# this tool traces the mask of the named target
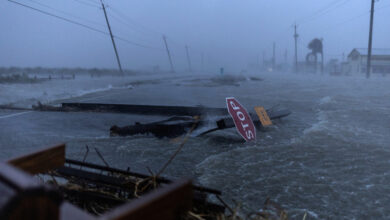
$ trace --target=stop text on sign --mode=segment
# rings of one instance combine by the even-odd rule
[[[237,130],[240,135],[247,141],[252,141],[256,140],[256,130],[252,120],[249,114],[243,106],[233,97],[228,97],[227,99],[226,97],[226,102],[228,111],[233,120]]]

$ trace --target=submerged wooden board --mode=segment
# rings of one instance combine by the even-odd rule
[[[6,161],[10,164],[28,173],[33,174],[41,173],[56,169],[65,165],[65,144],[61,144],[56,146],[43,149],[43,150],[38,151]]]

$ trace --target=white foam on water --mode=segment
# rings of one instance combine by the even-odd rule
[[[327,117],[326,112],[323,111],[319,111],[317,114],[317,119],[318,121],[316,123],[312,124],[312,126],[308,128],[304,129],[303,133],[306,135],[307,135],[314,132],[319,132],[325,130],[327,127],[328,122],[329,122]]]
[[[37,103],[38,101],[42,103],[48,103],[56,100],[69,98],[78,97],[98,92],[102,92],[117,89],[133,89],[132,85],[126,83],[126,78],[113,77],[91,78],[83,76],[82,77],[78,77],[74,80],[49,80],[41,83],[25,84],[0,84],[0,91],[3,91],[0,100],[0,104],[5,105],[12,105],[27,107]]]
[[[330,103],[333,101],[332,97],[328,96],[326,96],[322,98],[319,100],[319,105],[322,105]]]
[[[77,93],[76,96],[81,96],[93,93],[100,92],[108,91],[112,89],[113,88],[111,84],[107,85],[106,87],[94,89],[86,90],[82,90]]]
[[[18,113],[10,114],[2,116],[0,116],[0,119],[2,119],[14,117],[22,115],[33,112],[31,111],[25,111],[27,112],[22,112]]]
[[[311,216],[317,219],[318,219],[318,214],[313,211],[307,210],[305,211]]]

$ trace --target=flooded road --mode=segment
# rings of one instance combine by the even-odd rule
[[[207,106],[214,107],[225,107],[225,97],[234,96],[252,112],[253,107],[259,105],[269,108],[279,105],[292,111],[292,116],[276,121],[274,126],[257,132],[257,143],[245,143],[234,129],[219,131],[200,138],[191,138],[163,175],[177,178],[192,177],[200,184],[222,190],[226,201],[233,205],[232,199],[243,203],[244,212],[259,210],[268,196],[284,206],[292,219],[302,219],[304,212],[308,213],[308,219],[389,219],[390,191],[390,92],[388,88],[390,79],[379,76],[367,80],[362,77],[336,77],[313,75],[279,74],[255,74],[263,81],[246,77],[237,77],[234,83],[221,84],[218,78],[202,75],[183,77],[161,77],[157,80],[135,80],[128,77],[117,81],[108,89],[98,90],[79,96],[75,92],[72,98],[64,96],[47,100],[54,104],[65,101],[74,101],[130,104]],[[160,116],[142,116],[121,114],[37,112],[0,110],[0,157],[4,159],[60,142],[66,142],[68,146],[67,156],[76,159],[83,159],[86,145],[98,148],[111,166],[148,173],[147,166],[156,173],[179,146],[168,139],[158,139],[151,136],[109,137],[109,127],[114,124],[122,126],[139,122],[151,122],[164,118]],[[86,161],[101,163],[95,153],[91,152]],[[3,103],[11,102],[9,98]],[[108,86],[102,83],[101,88]],[[24,102],[21,97],[18,103]],[[32,101],[30,96],[26,102]]]

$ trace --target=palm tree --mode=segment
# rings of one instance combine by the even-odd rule
[[[323,73],[323,64],[324,60],[323,53],[323,46],[322,39],[315,38],[309,43],[308,47],[311,51],[312,50],[311,54],[314,55],[315,59],[315,68],[317,72],[317,53],[320,53],[321,55],[321,73]],[[308,55],[310,55],[309,53]]]

